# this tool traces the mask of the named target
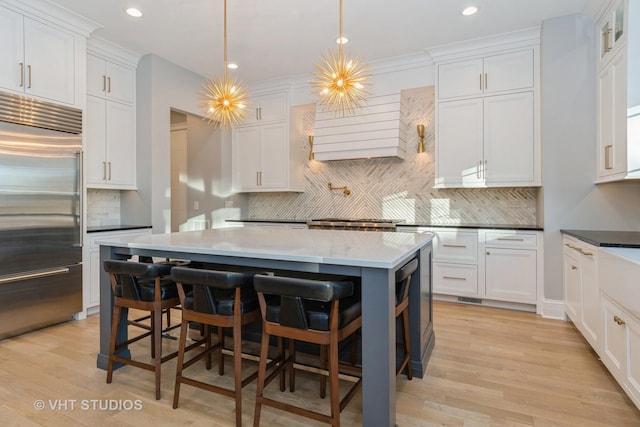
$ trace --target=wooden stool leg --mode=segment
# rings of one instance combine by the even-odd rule
[[[330,401],[332,422],[332,426],[336,427],[340,427],[340,408],[339,385],[339,378],[338,346],[337,335],[336,333],[332,333],[328,351],[329,351],[329,373],[330,395]]]
[[[325,370],[327,369],[327,345],[320,345],[320,369]],[[324,399],[326,396],[326,388],[327,376],[321,374],[320,383],[320,397]]]
[[[208,325],[203,325],[205,337],[205,351],[210,351],[212,342],[210,326]],[[207,370],[210,370],[212,366],[212,357],[210,352],[209,352],[206,357],[205,364]]]
[[[404,333],[405,349],[407,361],[406,369],[407,371],[407,378],[412,381],[412,376],[411,353],[410,337],[409,322],[409,316],[408,311],[406,308],[403,312],[403,321]]]
[[[223,351],[225,344],[225,340],[224,331],[222,327],[218,327],[218,341],[220,345],[218,352],[219,364],[219,375],[224,375],[224,356]]]
[[[115,351],[116,345],[118,325],[120,319],[121,313],[121,306],[114,306],[112,317],[112,324],[110,340],[109,357],[108,361],[107,378],[106,383],[112,383],[113,369],[114,362],[112,357],[115,355]]]
[[[259,427],[260,421],[261,403],[261,399],[263,396],[265,383],[267,363],[269,342],[269,336],[263,330],[260,354],[259,366],[257,383],[256,394],[256,400],[254,412],[254,427]]]
[[[291,360],[289,366],[289,386],[290,392],[295,392],[295,369],[294,365],[296,360],[295,340],[290,338],[288,340],[289,352],[289,356]],[[281,391],[284,391],[284,384],[281,384]],[[281,377],[281,380],[284,380],[284,377]]]
[[[151,336],[151,340],[150,345],[151,349],[151,359],[155,359],[156,356],[155,351],[155,335],[156,331],[155,324],[155,315],[154,317],[152,312],[150,318]]]
[[[186,338],[188,331],[188,321],[183,320],[181,325],[178,357],[175,383],[174,392],[173,407],[174,409],[178,407],[180,388],[181,383],[184,358],[186,343]]]
[[[241,314],[237,312],[234,317],[233,336],[233,348],[234,370],[235,397],[236,413],[236,427],[242,427],[242,423],[241,419],[242,415],[242,370],[241,337]]]
[[[155,325],[153,329],[153,337],[155,353],[154,359],[155,371],[155,378],[156,400],[160,400],[161,390],[161,362],[162,356],[161,345],[162,333],[161,335],[162,323],[161,317],[162,315],[162,311],[159,307],[153,311],[153,317]],[[159,306],[159,300],[158,303]]]

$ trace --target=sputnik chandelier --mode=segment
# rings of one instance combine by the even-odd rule
[[[342,0],[340,0],[339,43],[338,52],[330,51],[325,55],[321,56],[321,63],[317,64],[318,71],[312,73],[315,78],[311,83],[314,87],[312,92],[319,94],[320,98],[317,105],[327,110],[334,111],[345,116],[354,112],[356,108],[361,108],[362,104],[367,102],[366,96],[370,94],[363,86],[370,85],[366,81],[370,76],[367,72],[368,67],[361,63],[359,59],[351,59],[343,54],[343,27]]]
[[[229,78],[227,72],[227,0],[224,1],[224,71],[222,76],[216,76],[205,82],[202,86],[203,90],[199,93],[203,96],[201,103],[205,118],[214,126],[229,129],[236,125],[241,124],[247,113],[247,107],[249,104],[248,94],[246,89],[236,77]]]

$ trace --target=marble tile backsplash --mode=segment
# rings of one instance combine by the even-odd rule
[[[121,225],[120,206],[120,191],[116,190],[88,189],[86,202],[87,212],[87,226]]]
[[[408,109],[407,154],[404,160],[389,158],[346,160],[325,162],[307,161],[304,169],[304,193],[250,193],[249,198],[249,218],[302,219],[328,217],[387,218],[402,219],[410,223],[425,223],[454,225],[478,223],[520,224],[525,225],[536,224],[537,188],[455,189],[434,189],[435,172],[434,151],[435,144],[434,101],[434,87],[403,91]],[[418,123],[425,124],[425,136],[426,152],[421,154],[416,153],[418,139],[415,128]],[[304,135],[313,134],[315,116],[312,112],[304,116]],[[329,191],[328,182],[336,186],[348,186],[352,193],[346,197],[341,191]],[[305,147],[305,160],[309,156],[309,147],[305,137],[298,142]]]

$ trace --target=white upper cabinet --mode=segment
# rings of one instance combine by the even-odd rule
[[[75,51],[74,47],[75,37],[73,33],[45,24],[0,7],[0,84],[3,88],[29,95],[73,105],[75,101]]]
[[[88,94],[107,98],[123,102],[132,103],[134,100],[135,68],[123,66],[88,53],[87,58],[87,90]]]
[[[618,50],[622,49],[627,39],[627,23],[626,10],[627,6],[625,0],[613,0],[603,16],[598,20],[597,27],[599,31],[598,48],[599,53],[598,58],[600,66],[602,66],[614,57]]]
[[[494,37],[490,40],[437,48],[430,51],[437,68],[436,133],[436,188],[541,186],[540,109],[539,82],[539,31],[528,30],[522,32]]]
[[[288,91],[255,96],[259,101],[259,107],[254,106],[256,116],[244,124],[233,129],[232,136],[232,153],[233,189],[237,192],[256,192],[301,191],[303,183],[303,164],[302,142],[303,136],[299,125],[302,123],[302,117],[294,113],[291,121],[288,106]]]
[[[78,73],[84,70],[86,38],[90,32],[96,29],[95,25],[52,4],[42,3],[43,10],[36,9],[37,1],[33,6],[14,1],[6,2],[0,1],[0,88],[25,95],[71,105],[82,106],[85,88],[84,79],[79,78]]]
[[[252,96],[251,103],[246,119],[242,125],[249,125],[276,122],[280,122],[288,120],[288,94],[285,92],[275,92]]]
[[[438,66],[438,100],[466,96],[475,96],[487,93],[492,93],[522,89],[531,89],[534,85],[534,53],[533,49],[489,56],[482,58],[445,63]]]
[[[92,188],[119,189],[136,189],[136,138],[135,73],[139,56],[102,40],[92,38],[89,42],[89,53],[87,57],[87,91],[85,165],[87,187]]]
[[[596,183],[636,179],[640,179],[640,93],[637,89],[640,85],[640,20],[640,2],[618,0],[611,3],[597,25],[600,30],[598,64],[597,99],[597,170]]]

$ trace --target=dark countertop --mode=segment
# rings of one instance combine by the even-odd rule
[[[615,231],[593,230],[566,230],[562,229],[561,232],[593,245],[603,247],[617,247],[640,248],[640,232],[634,231]]]
[[[87,226],[87,233],[101,232],[116,231],[142,229],[152,228],[152,225],[104,225],[100,226]]]
[[[543,227],[535,225],[507,224],[460,224],[456,225],[452,224],[439,224],[417,223],[411,223],[403,222],[396,225],[400,227],[421,227],[454,228],[483,229],[499,229],[520,230],[543,231]],[[291,224],[305,224],[310,220],[300,219],[274,219],[262,218],[260,219],[241,219],[235,220],[227,219],[226,222],[252,222],[259,223],[261,222]]]

